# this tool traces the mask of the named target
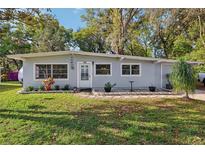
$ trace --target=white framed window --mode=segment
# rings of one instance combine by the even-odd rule
[[[49,77],[51,77],[51,65],[49,64],[36,64],[35,67],[35,79],[45,79]]]
[[[68,78],[68,64],[42,64],[38,63],[40,64],[34,64],[34,79],[36,80],[47,79],[49,77],[53,77],[55,79],[60,80],[64,79],[67,80]]]
[[[121,76],[140,76],[141,74],[141,64],[137,63],[122,63],[121,66]]]
[[[54,79],[67,79],[68,77],[68,69],[67,64],[53,64],[52,67],[52,74]]]
[[[112,67],[111,63],[95,63],[95,76],[111,76],[112,74]]]
[[[130,65],[128,64],[123,64],[122,67],[122,75],[130,75]]]

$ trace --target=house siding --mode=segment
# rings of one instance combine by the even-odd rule
[[[73,57],[72,59],[70,55],[65,56],[55,56],[35,58],[31,58],[24,60],[23,67],[23,78],[24,76],[23,83],[23,87],[25,88],[29,86],[33,86],[37,89],[41,84],[42,86],[42,80],[35,80],[34,77],[34,64],[37,63],[49,63],[53,64],[62,63],[69,64],[69,75],[68,80],[55,80],[55,85],[65,86],[63,85],[68,84],[72,87],[77,87],[77,62],[92,62],[92,86],[94,89],[103,88],[105,83],[107,82],[116,83],[116,87],[114,88],[122,88],[126,89],[130,88],[130,84],[129,81],[134,81],[133,86],[135,88],[146,88],[151,85],[158,87],[156,88],[161,88],[161,63],[155,63],[151,61],[131,60],[126,59],[122,60],[119,58],[100,57],[90,56],[75,55],[71,56]],[[121,76],[121,63],[137,63],[141,64],[141,72],[140,76]],[[111,63],[112,65],[112,76],[95,76],[94,64],[96,63]],[[73,61],[74,70],[72,67],[71,61]]]
[[[168,81],[166,75],[171,73],[172,65],[174,65],[169,63],[166,63],[162,64],[162,88],[166,88],[166,84],[168,84]]]

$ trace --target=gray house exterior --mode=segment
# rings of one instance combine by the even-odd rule
[[[23,62],[23,88],[25,89],[29,86],[33,86],[37,88],[41,85],[43,80],[48,76],[53,77],[55,81],[55,85],[58,85],[62,87],[67,84],[71,87],[84,88],[102,89],[107,82],[116,83],[116,88],[121,89],[130,89],[130,81],[134,81],[133,88],[146,88],[149,86],[155,86],[158,88],[165,88],[167,82],[166,75],[167,74],[171,73],[171,67],[175,61],[173,60],[162,59],[143,57],[131,56],[119,55],[96,53],[85,52],[79,51],[60,51],[58,52],[51,52],[41,53],[25,54],[11,55],[7,57],[20,60],[24,61]]]

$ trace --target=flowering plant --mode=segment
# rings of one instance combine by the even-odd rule
[[[3,81],[7,81],[8,79],[8,75],[6,74],[2,74],[1,77],[2,82]]]
[[[44,88],[46,91],[52,90],[51,89],[51,87],[55,82],[53,78],[49,77],[48,79],[43,80]]]

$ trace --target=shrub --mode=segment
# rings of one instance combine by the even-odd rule
[[[34,89],[34,87],[32,86],[28,86],[30,87],[27,87],[26,91],[33,91]]]
[[[55,83],[54,79],[50,77],[47,79],[46,79],[42,82],[44,85],[44,89],[47,91],[51,90],[52,85]]]
[[[116,82],[115,84],[110,84],[112,83],[109,82],[105,83],[104,88],[104,89],[106,92],[110,92],[113,87],[116,86]]]
[[[44,86],[42,85],[40,86],[39,87],[39,91],[44,91]]]
[[[175,64],[174,64],[170,78],[174,89],[177,91],[184,91],[186,95],[185,96],[186,98],[190,97],[188,95],[189,92],[193,92],[195,90],[196,82],[196,77],[195,72],[191,65],[186,62],[182,59]]]
[[[70,86],[67,84],[66,84],[63,89],[64,90],[69,90]]]
[[[54,85],[54,90],[60,90],[60,86],[58,85]]]

